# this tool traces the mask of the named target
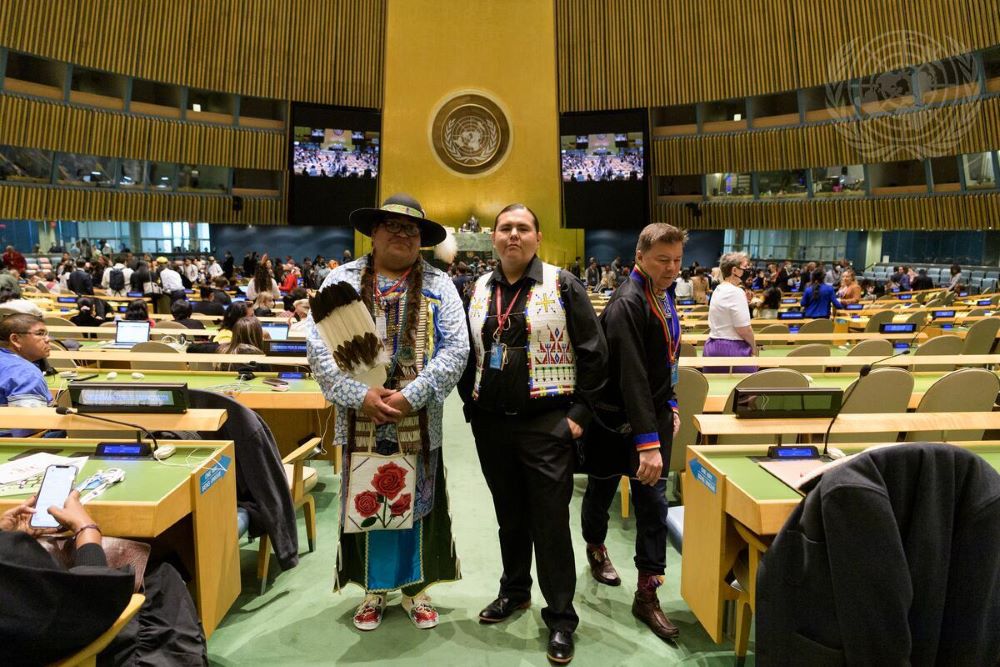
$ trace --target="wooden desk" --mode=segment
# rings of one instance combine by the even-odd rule
[[[283,455],[291,453],[305,437],[325,434],[324,445],[331,454],[331,461],[339,467],[340,457],[334,456],[333,427],[327,428],[332,419],[333,406],[327,402],[315,379],[288,380],[288,390],[283,392],[274,391],[270,385],[264,384],[264,379],[277,377],[276,373],[256,373],[254,379],[243,381],[238,380],[235,373],[218,371],[208,372],[155,370],[143,372],[143,379],[133,379],[128,372],[120,372],[113,381],[117,383],[186,383],[188,388],[226,394],[259,414],[269,426]],[[66,388],[70,381],[57,375],[45,377],[53,397]],[[108,380],[108,371],[95,370],[99,377],[87,381],[97,383]],[[90,421],[89,431],[101,428],[96,422]],[[80,369],[80,373],[88,373],[89,369]]]
[[[736,600],[737,593],[726,581],[740,554],[747,546],[747,540],[739,534],[741,530],[763,539],[778,533],[790,514],[801,501],[802,496],[757,465],[750,457],[765,455],[767,447],[760,445],[689,447],[684,484],[684,546],[682,556],[681,595],[715,643],[722,643],[726,600]],[[970,449],[984,457],[996,468],[1000,469],[1000,447],[996,442],[964,443],[953,443]],[[844,444],[837,447],[849,454],[860,451],[872,445]],[[750,572],[750,581],[755,582],[756,572]]]
[[[679,362],[680,366],[697,368],[714,367],[738,367],[755,366],[759,368],[792,367],[811,367],[820,366],[826,368],[857,369],[878,362],[879,367],[886,366],[915,367],[934,365],[978,366],[1000,364],[1000,354],[973,355],[899,355],[889,359],[873,356],[835,356],[813,357],[762,356],[750,357],[680,357]]]
[[[105,535],[162,541],[175,550],[192,575],[192,593],[207,637],[212,634],[239,594],[241,586],[236,514],[236,481],[233,443],[229,441],[170,441],[179,451],[164,464],[151,459],[108,462],[89,458],[79,477],[80,481],[111,464],[126,471],[126,479],[86,505],[87,511],[100,526]],[[63,447],[60,456],[91,455],[97,441],[45,439],[45,447]],[[28,449],[38,447],[40,442],[0,438],[0,463]],[[31,494],[0,497],[0,512],[15,506]]]
[[[51,429],[71,431],[104,430],[135,431],[132,427],[93,420],[81,415],[58,415],[55,408],[30,408],[5,406],[0,408],[0,429]],[[97,416],[134,423],[153,431],[160,430],[217,431],[227,421],[227,411],[219,409],[191,409],[184,413],[97,413]]]
[[[135,352],[127,350],[104,348],[89,348],[74,351],[52,350],[49,359],[71,359],[79,361],[103,361],[152,362],[221,364],[226,363],[242,365],[253,361],[270,366],[288,366],[309,368],[309,363],[307,357],[284,357],[261,355],[246,355],[186,353],[179,354],[165,353]]]
[[[928,335],[923,332],[917,334],[915,339],[914,334],[890,334],[855,332],[813,333],[764,333],[756,332],[754,338],[757,343],[801,343],[816,342],[823,343],[832,341],[839,342],[851,342],[867,340],[910,341],[914,340],[921,342],[927,339]],[[687,343],[702,344],[710,338],[710,334],[704,333],[683,333],[681,341]]]
[[[931,430],[938,431],[982,429],[1000,429],[1000,413],[986,412],[942,412],[938,413],[893,413],[839,414],[830,433],[852,434],[863,433],[882,433]],[[724,435],[824,434],[830,424],[830,418],[743,419],[730,414],[700,414],[693,417],[702,436]]]
[[[709,381],[709,390],[702,412],[707,413],[721,413],[731,392],[739,382],[749,376],[745,374],[713,374],[703,376]],[[811,373],[807,375],[811,387],[833,387],[846,390],[851,383],[858,379],[857,373]],[[925,392],[938,380],[948,374],[941,372],[910,373],[914,380],[914,385],[909,404],[909,409],[916,409]],[[681,383],[685,382],[682,377]]]

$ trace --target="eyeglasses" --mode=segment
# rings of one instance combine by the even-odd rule
[[[48,331],[22,331],[20,332],[13,332],[22,335],[26,335],[30,334],[46,339],[50,338],[50,335]]]
[[[381,224],[390,234],[397,234],[401,233],[409,237],[415,237],[420,234],[420,230],[419,226],[412,224],[398,221],[391,220]]]

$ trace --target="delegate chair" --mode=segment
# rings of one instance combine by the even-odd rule
[[[816,319],[804,323],[800,328],[798,333],[803,334],[814,334],[833,333],[834,329],[834,321],[831,319]],[[828,345],[832,343],[831,339],[821,342]],[[805,345],[809,343],[802,342],[798,345]],[[811,341],[814,343],[818,341]]]
[[[58,370],[74,370],[78,367],[76,361],[72,359],[59,359],[49,358],[47,361],[50,366]],[[53,350],[67,351],[68,348],[61,342],[57,340],[50,340],[50,345]]]
[[[764,326],[758,333],[782,334],[786,334],[790,333],[790,329],[787,325],[775,323]]]
[[[1000,331],[1000,318],[992,318],[980,320],[974,323],[969,329],[966,334],[961,352],[963,354],[990,354],[994,345],[998,331]]]
[[[887,309],[879,311],[871,315],[865,327],[864,332],[867,333],[879,333],[881,324],[891,322],[896,313],[892,310]]]
[[[681,427],[677,434],[673,437],[670,462],[665,462],[669,467],[669,471],[679,473],[686,468],[686,451],[688,446],[697,444],[698,433],[694,420],[694,415],[702,413],[709,390],[709,383],[703,374],[695,368],[683,367],[679,369],[678,384],[675,390]],[[628,479],[623,477],[620,489],[622,518],[628,518],[630,488]],[[684,523],[681,516],[680,527]]]
[[[831,350],[829,345],[818,343],[811,343],[809,344],[804,344],[789,352],[788,357],[826,357],[831,356]],[[823,366],[799,366],[790,364],[786,367],[795,369],[804,373],[821,373],[825,370]]]
[[[156,323],[156,329],[161,330],[165,329],[186,331],[188,328],[178,322],[169,320],[162,320]]]
[[[847,354],[848,357],[857,356],[874,356],[885,357],[891,355],[894,347],[890,341],[881,339],[869,339],[858,342]]]
[[[842,405],[841,414],[890,413],[903,413],[907,411],[914,384],[913,376],[905,369],[894,367],[882,367],[873,369],[867,376],[857,379],[845,391],[846,402]],[[829,443],[869,442],[875,440],[896,441],[898,433],[882,434],[837,434],[835,425],[829,439]],[[885,341],[865,341],[869,342],[887,342]]]
[[[134,361],[130,363],[133,370],[176,370],[180,371],[187,370],[187,365],[185,361],[172,362],[156,361]],[[154,341],[148,341],[146,342],[138,343],[129,349],[133,353],[159,353],[177,355],[181,353],[175,348],[165,343]]]
[[[698,356],[696,348],[693,344],[689,343],[681,342],[680,357],[694,357]]]
[[[51,326],[67,326],[72,327],[77,325],[68,319],[58,316],[46,316],[43,318],[46,325]]]
[[[145,600],[145,596],[141,594],[133,594],[129,602],[113,625],[97,638],[74,654],[51,665],[50,667],[91,667],[97,664],[96,658],[126,626],[138,612]]]
[[[948,374],[937,381],[926,391],[915,412],[922,413],[951,412],[991,412],[1000,391],[1000,380],[994,372],[980,368],[963,368]],[[909,442],[924,441],[954,441],[981,440],[984,434],[984,430],[954,431],[917,431],[907,433],[904,439]]]
[[[762,369],[740,381],[735,388],[744,389],[752,388],[756,389],[765,388],[805,388],[809,386],[809,380],[799,371],[791,367]],[[720,435],[717,439],[717,444],[774,444],[775,438],[770,435],[757,436],[737,435]],[[730,392],[723,413],[728,414],[734,414],[734,393]]]
[[[910,315],[905,319],[905,323],[915,324],[918,328],[924,325],[928,317],[927,312],[915,312]]]
[[[949,356],[962,354],[963,340],[956,335],[944,335],[932,338],[918,347],[913,354],[917,356]],[[921,365],[910,369],[922,372],[950,372],[956,369],[955,364],[936,364],[934,365]]]
[[[681,368],[677,392],[678,407],[681,426],[672,443],[670,466],[670,471],[679,473],[686,468],[686,448],[697,443],[699,434],[694,422],[694,415],[701,413],[709,390],[709,384],[703,374],[692,368]],[[667,519],[668,541],[680,554],[682,550],[684,515],[684,506],[680,505],[669,509]]]
[[[321,441],[318,437],[309,440],[283,458],[282,462],[287,476],[294,509],[304,508],[307,537],[310,552],[314,552],[316,539],[316,502],[310,491],[316,486],[318,475],[316,468],[304,466],[304,462],[312,455]],[[264,533],[259,538],[257,575],[259,580],[261,594],[265,593],[268,577],[271,549],[268,534]],[[239,512],[246,512],[242,508]]]

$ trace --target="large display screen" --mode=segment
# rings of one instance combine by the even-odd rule
[[[560,117],[560,157],[565,226],[575,228],[604,229],[640,229],[649,222],[649,199],[648,122],[645,110],[575,114],[565,114]]]
[[[380,167],[381,139],[381,114],[376,111],[293,102],[289,156],[290,186],[289,225],[347,226],[349,213],[356,208],[377,206],[378,178]]]

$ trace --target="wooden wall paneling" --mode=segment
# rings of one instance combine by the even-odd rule
[[[233,49],[232,40],[238,39],[239,29],[234,24],[233,0],[212,0],[212,2],[201,3],[192,16],[187,52],[188,66],[187,81],[190,86],[218,91],[232,90],[230,71],[237,64],[232,62]]]
[[[146,0],[143,4],[145,11],[142,17],[142,26],[136,55],[134,75],[149,80],[185,85],[189,83],[187,75],[191,55],[190,48],[192,15],[199,6],[209,8],[215,3],[168,0]]]
[[[121,73],[129,73],[133,71],[142,25],[144,11],[143,2],[122,2],[118,0],[89,0],[85,3],[80,3],[74,30],[77,35],[74,53],[67,59],[78,65]]]

